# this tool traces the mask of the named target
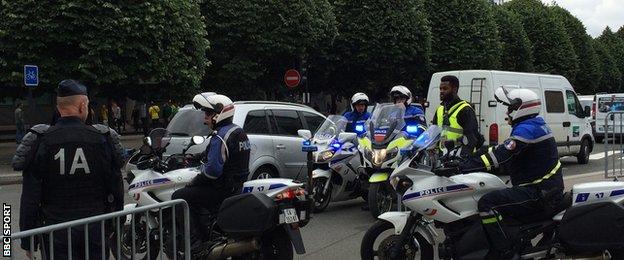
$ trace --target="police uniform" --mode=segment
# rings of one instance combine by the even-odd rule
[[[418,126],[416,125],[426,126],[426,122],[425,115],[423,110],[420,106],[412,105],[407,105],[404,117],[405,123],[404,131],[407,126]]]
[[[23,188],[21,200],[20,229],[25,230],[97,215],[119,210],[123,207],[123,185],[120,171],[122,162],[110,134],[104,134],[95,127],[86,125],[77,117],[61,117],[55,125],[43,130],[44,126],[37,127],[30,133],[34,136],[30,146],[26,147],[27,154],[21,166],[18,160],[14,160],[14,165],[23,168]],[[89,245],[84,244],[84,227],[72,228],[72,255],[74,259],[84,259],[85,246],[89,246],[89,258],[94,259],[102,259],[100,224],[89,225]],[[59,85],[57,92],[58,97],[86,95],[86,87],[72,80],[64,80]],[[54,231],[54,259],[68,259],[67,239],[68,235],[66,230]],[[44,234],[42,244],[45,257],[49,257],[49,236]],[[29,239],[22,239],[22,248],[26,250],[30,248]]]
[[[365,132],[362,130],[366,127],[363,127],[361,131],[356,131],[356,125],[360,125],[364,126],[366,121],[370,118],[371,114],[370,113],[366,111],[362,113],[358,113],[357,111],[348,111],[350,112],[345,112],[343,116],[347,119],[347,125],[345,131],[347,132],[360,133]]]
[[[512,127],[512,134],[504,143],[494,147],[490,147],[486,153],[476,157],[472,157],[461,163],[459,167],[462,172],[471,172],[481,170],[490,170],[501,168],[502,172],[509,173],[513,187],[488,193],[478,201],[478,207],[484,228],[488,236],[492,247],[503,253],[511,247],[502,227],[505,218],[511,218],[520,222],[551,217],[554,206],[561,201],[564,187],[560,162],[558,156],[556,143],[550,129],[541,117],[534,117],[515,123]]]
[[[474,111],[468,102],[457,98],[451,102],[442,104],[437,109],[432,123],[443,128],[442,139],[440,143],[441,147],[443,147],[445,141],[454,141],[457,148],[465,135],[468,144],[462,145],[461,154],[464,156],[473,153],[482,146],[484,140],[478,131],[478,123]]]
[[[198,209],[203,208],[212,211],[216,211],[224,199],[241,192],[243,184],[247,179],[249,172],[250,144],[247,136],[243,129],[237,125],[232,123],[231,119],[220,122],[215,126],[216,130],[210,139],[210,142],[206,149],[206,163],[201,166],[201,173],[197,176],[185,187],[174,192],[171,199],[183,199],[188,203],[191,214],[191,226],[198,221]],[[191,233],[192,236],[199,235],[193,229]],[[179,220],[178,225],[182,228],[184,223]]]

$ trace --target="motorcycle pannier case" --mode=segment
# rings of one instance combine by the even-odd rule
[[[590,203],[573,207],[567,210],[561,221],[561,225],[559,226],[560,238],[567,248],[574,251],[595,251],[615,248],[624,247],[624,207],[611,201],[604,201],[602,202]]]
[[[246,193],[227,198],[221,205],[218,216],[217,225],[230,236],[259,236],[265,231],[270,229],[276,225],[277,218],[276,215],[277,210],[274,201],[263,193]]]

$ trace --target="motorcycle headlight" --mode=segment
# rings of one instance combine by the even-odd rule
[[[413,185],[413,181],[409,178],[405,176],[401,175],[402,176],[397,176],[390,179],[390,183],[397,193],[402,194],[403,194]]]
[[[324,161],[328,160],[332,158],[334,154],[333,151],[328,150],[321,152],[319,155],[320,159]]]
[[[385,161],[387,153],[387,150],[385,149],[374,149],[372,153],[372,161],[373,165],[377,166],[381,166],[381,164]]]

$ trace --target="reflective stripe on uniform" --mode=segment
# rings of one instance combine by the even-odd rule
[[[492,163],[494,167],[494,168],[498,168],[499,166],[499,164],[496,157],[493,152],[493,147],[489,147],[488,151],[488,155],[489,155],[492,161]]]
[[[442,141],[446,140],[457,141],[463,137],[463,128],[459,123],[457,119],[457,115],[466,107],[470,107],[469,103],[465,101],[461,101],[454,105],[447,112],[443,104],[439,107],[436,112],[437,121],[437,125],[441,127],[443,131],[442,134]],[[448,120],[448,125],[444,125],[444,119],[446,115]],[[444,143],[440,141],[441,145]]]
[[[521,184],[520,186],[525,186],[535,184],[537,184],[547,179],[548,179],[557,173],[557,172],[561,166],[561,162],[559,161],[557,161],[557,163],[555,167],[547,174],[541,178],[534,181],[530,183]]]
[[[480,157],[484,164],[487,169],[487,170],[491,170],[491,166],[490,163],[485,154],[482,154],[484,155],[480,155],[482,156]]]
[[[483,218],[482,221],[483,224],[489,224],[496,223],[500,221],[502,221],[502,216],[498,215],[500,216],[494,216],[487,218]]]

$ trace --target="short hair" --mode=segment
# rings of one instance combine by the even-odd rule
[[[444,76],[441,78],[441,82],[448,82],[451,86],[455,88],[459,88],[459,82],[458,78],[452,75],[446,75],[448,76]]]

